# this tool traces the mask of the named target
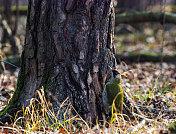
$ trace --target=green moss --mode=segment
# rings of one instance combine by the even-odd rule
[[[28,6],[19,6],[19,11],[27,11],[28,10]],[[12,6],[11,9],[12,11],[16,11],[16,6]]]
[[[23,12],[27,12],[28,8],[28,6],[19,6],[19,11]],[[12,12],[16,11],[16,6],[11,6],[11,10]],[[0,11],[3,11],[4,9],[4,7],[0,7]]]
[[[114,40],[117,42],[121,42],[125,40],[127,42],[132,42],[130,43],[134,42],[141,43],[139,42],[144,43],[146,43],[146,40],[147,36],[145,34],[137,32],[135,32],[132,30],[130,31],[133,33],[128,34],[124,34],[116,36],[115,36]]]
[[[142,52],[141,55],[144,55],[150,57],[157,57],[159,56],[155,53],[147,52]]]
[[[52,69],[49,73],[48,70],[45,69],[44,71],[44,75],[42,79],[41,86],[43,86],[46,93],[48,93],[48,89],[49,89],[48,85],[51,81],[51,77],[53,76],[53,72]]]

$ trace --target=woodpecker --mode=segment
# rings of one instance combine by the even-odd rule
[[[115,105],[117,112],[122,113],[123,107],[123,90],[121,86],[121,76],[120,72],[115,69],[112,69],[111,72],[111,77],[110,81],[105,84],[104,89],[102,94],[102,98],[104,107],[105,113],[108,114],[111,112],[112,105],[114,100],[115,100]]]

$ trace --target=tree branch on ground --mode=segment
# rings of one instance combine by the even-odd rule
[[[176,24],[176,14],[172,13],[156,12],[138,12],[134,13],[128,13],[116,14],[115,20],[116,19],[115,23],[116,27],[118,24],[123,24],[121,23],[125,24],[140,23],[149,22],[153,22],[168,23]]]

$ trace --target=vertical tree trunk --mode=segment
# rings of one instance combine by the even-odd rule
[[[19,50],[18,49],[17,43],[15,37],[16,32],[17,28],[18,15],[17,16],[16,14],[16,19],[14,28],[13,29],[12,14],[11,8],[12,2],[12,0],[3,0],[3,8],[4,6],[3,19],[5,19],[6,20],[8,25],[10,29],[11,32],[12,30],[12,33],[7,33],[10,32],[6,30],[8,29],[3,28],[3,32],[2,43],[8,42],[7,41],[8,39],[11,45],[11,49],[13,54],[14,55],[18,54]],[[18,14],[18,9],[17,10],[17,14]]]
[[[4,17],[7,21],[10,26],[11,26],[11,22],[12,24],[11,19],[11,14],[12,16],[11,8],[12,0],[3,0],[4,14],[3,12],[4,16]]]
[[[19,14],[19,0],[15,0],[16,7],[16,11],[15,18],[14,26],[12,34],[15,35],[16,35],[18,28]]]
[[[113,54],[114,50],[113,39],[114,23],[115,19],[114,15],[113,0],[29,0],[27,23],[26,32],[26,37],[24,51],[22,55],[22,61],[21,70],[19,75],[17,88],[12,99],[9,104],[1,113],[1,115],[7,112],[11,114],[14,112],[12,109],[20,108],[22,106],[28,106],[30,102],[26,100],[33,98],[36,90],[43,86],[46,91],[50,91],[60,102],[64,101],[68,97],[69,97],[74,107],[81,116],[85,119],[90,119],[94,122],[97,117],[101,118],[102,112],[103,112],[102,101],[103,81],[108,69],[108,65],[112,67],[115,66],[115,59]],[[59,110],[59,106],[53,99],[52,101],[53,107],[55,111]]]
[[[11,7],[10,9],[11,5],[11,0],[4,0],[2,1],[4,10],[3,12],[3,16],[2,16],[7,22],[10,28],[11,28],[12,21],[11,18],[11,14],[12,16],[11,11]],[[2,43],[5,43],[7,40],[8,39],[7,32],[4,28],[3,31]]]

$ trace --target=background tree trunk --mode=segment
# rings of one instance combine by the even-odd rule
[[[10,0],[3,0],[3,4],[4,10],[3,15],[4,13],[4,17],[7,21],[10,26],[12,22],[11,21],[11,16],[12,18],[11,14],[12,16],[11,11],[11,7],[12,1]]]
[[[102,118],[103,107],[102,106],[102,101],[103,81],[106,75],[109,66],[114,67],[115,65],[113,38],[114,34],[114,25],[115,17],[113,5],[113,0],[92,0],[94,1],[86,0],[40,0],[32,1],[34,0],[29,0],[26,33],[25,47],[22,56],[22,62],[21,69],[18,80],[17,88],[9,104],[1,113],[2,116],[5,112],[12,114],[19,108],[20,108],[24,105],[25,107],[29,105],[29,101],[26,101],[34,97],[35,90],[44,86],[46,93],[51,92],[60,102],[64,101],[68,97],[69,97],[74,107],[81,116],[85,119],[90,119],[94,122],[97,117]],[[51,98],[52,105],[55,111],[59,111],[59,105]]]
[[[7,22],[7,23],[11,29],[12,20],[11,19],[12,16],[10,15],[12,15],[11,12],[11,7],[10,9],[11,5],[11,0],[4,0],[2,1],[4,9],[3,14],[3,16],[2,16]],[[2,43],[6,42],[7,38],[8,40],[7,32],[4,28],[3,31]]]

